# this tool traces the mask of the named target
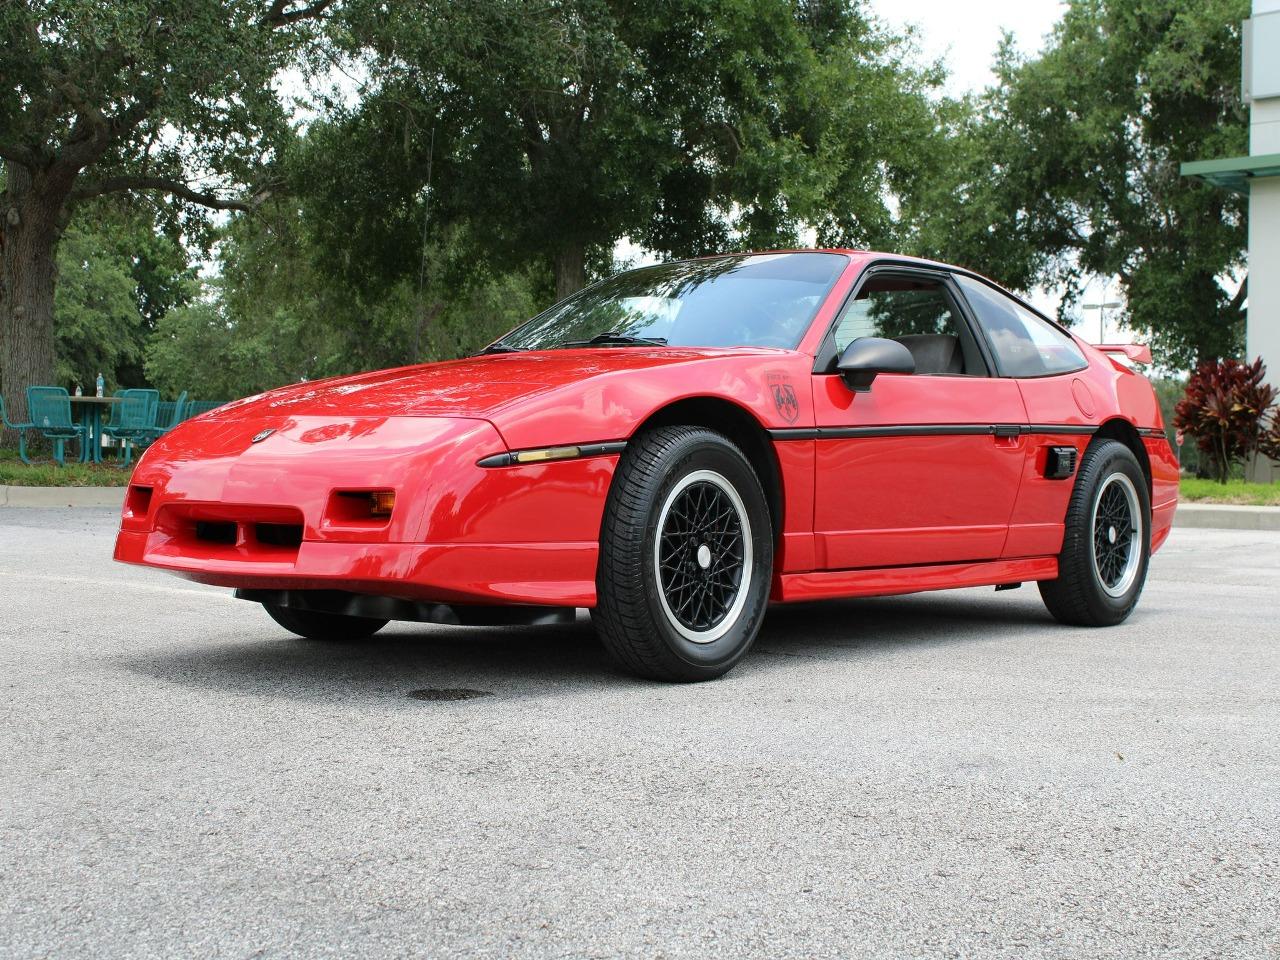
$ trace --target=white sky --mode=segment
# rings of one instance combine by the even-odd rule
[[[1045,36],[1061,16],[1064,4],[1058,0],[883,0],[868,0],[871,10],[887,25],[899,32],[914,26],[918,45],[924,61],[943,60],[951,75],[946,90],[953,96],[980,90],[994,80],[991,69],[1003,30],[1011,31],[1019,49],[1027,55],[1040,51]]]

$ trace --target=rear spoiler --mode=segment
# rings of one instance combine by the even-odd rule
[[[1096,349],[1109,354],[1121,354],[1134,363],[1147,364],[1152,364],[1152,355],[1149,346],[1141,344],[1097,344]]]

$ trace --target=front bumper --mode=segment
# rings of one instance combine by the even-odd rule
[[[529,603],[592,608],[596,601],[595,579],[598,542],[418,544],[302,541],[296,548],[275,547],[257,552],[243,545],[204,549],[199,556],[187,544],[164,531],[121,531],[116,541],[115,560],[163,569],[197,582],[224,587],[265,590],[339,590],[442,603]]]
[[[405,417],[338,420],[302,417],[275,420],[190,422],[164,437],[148,451],[129,483],[115,553],[116,560],[164,569],[191,580],[224,587],[266,590],[339,590],[437,603],[593,606],[601,515],[617,455],[485,470],[476,461],[506,447],[493,425],[480,420]],[[387,490],[396,494],[390,517],[357,516],[346,507],[350,491]]]

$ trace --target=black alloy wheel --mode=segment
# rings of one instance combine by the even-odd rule
[[[712,679],[728,671],[748,650],[763,622],[772,577],[773,531],[766,497],[748,459],[723,435],[699,426],[657,428],[633,439],[621,459],[606,504],[597,577],[597,606],[591,613],[605,647],[627,671],[646,678],[685,682]]]

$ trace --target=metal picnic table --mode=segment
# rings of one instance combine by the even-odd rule
[[[80,405],[80,418],[86,432],[80,458],[81,462],[89,462],[91,458],[95,464],[103,463],[101,451],[102,411],[112,405],[122,402],[122,397],[70,396],[70,402],[74,405]]]

